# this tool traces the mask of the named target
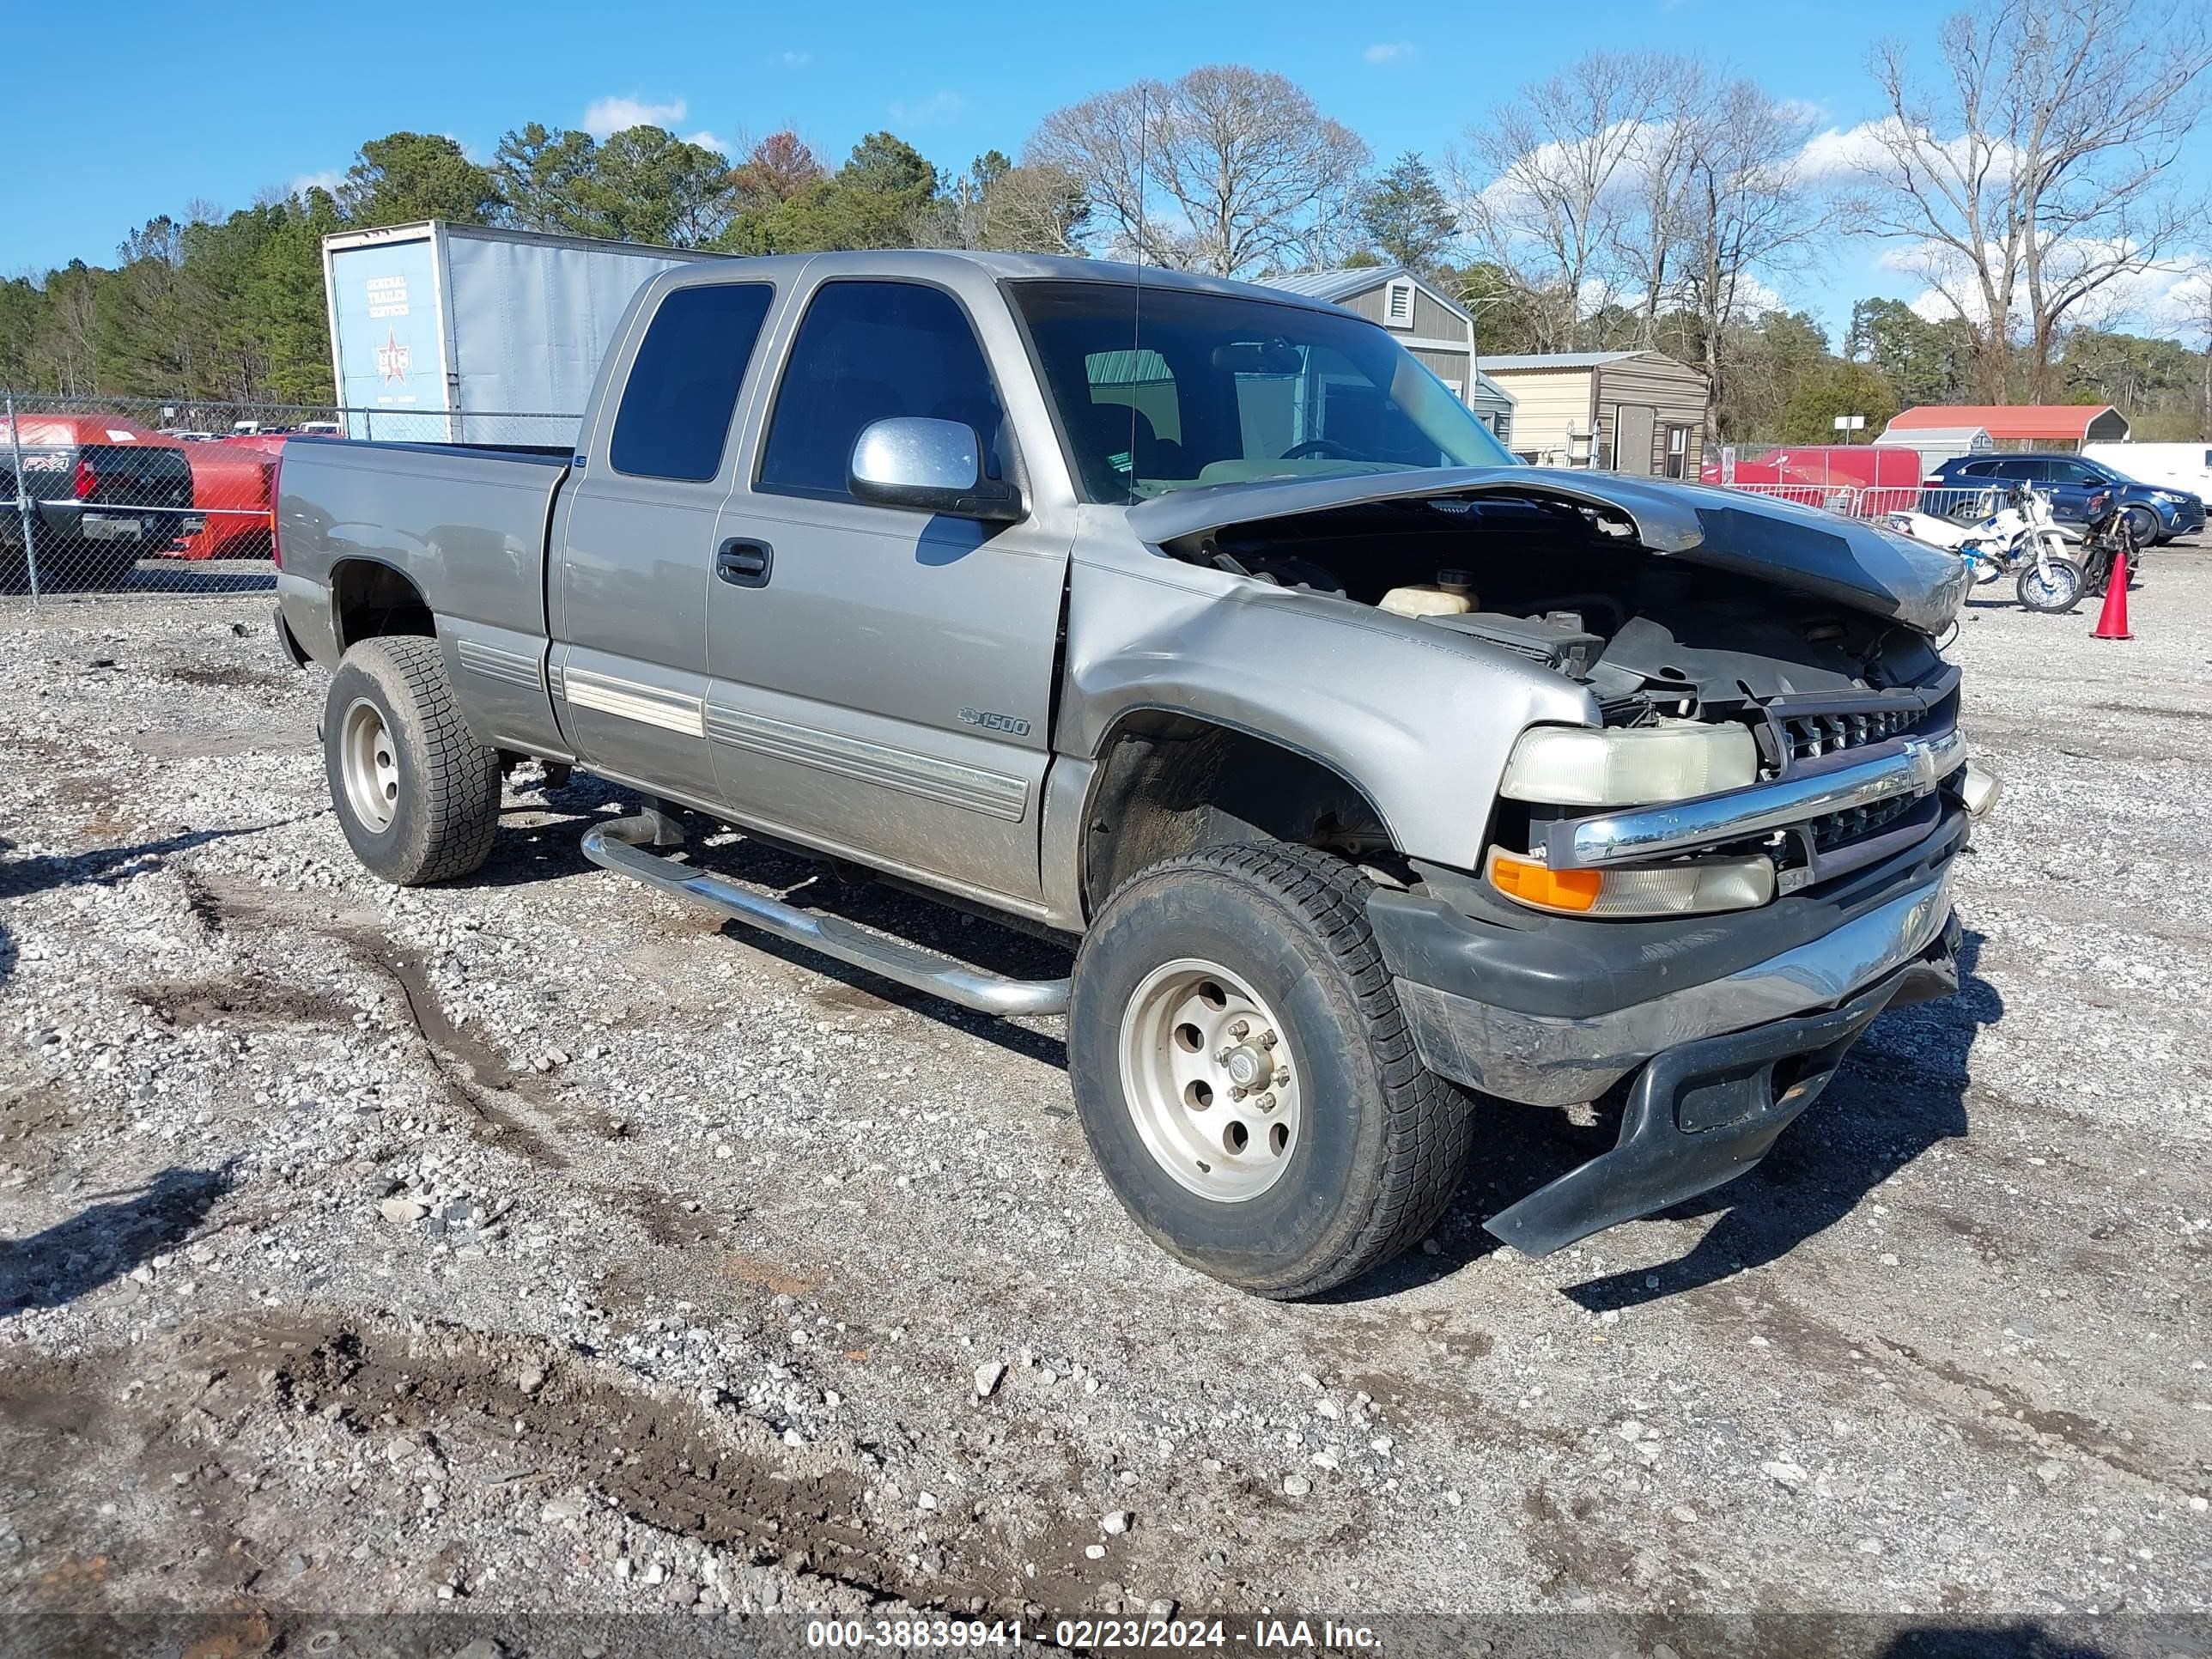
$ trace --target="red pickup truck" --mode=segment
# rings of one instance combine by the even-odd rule
[[[125,569],[145,554],[163,552],[204,529],[204,519],[194,510],[194,477],[184,443],[112,416],[26,413],[11,422],[0,416],[0,580],[20,586],[26,576],[26,532],[35,550],[40,584],[76,582]],[[16,500],[17,456],[30,509],[26,514]]]

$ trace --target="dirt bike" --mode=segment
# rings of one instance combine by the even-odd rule
[[[2016,591],[2023,607],[2042,614],[2063,614],[2071,611],[2083,597],[2102,597],[2119,557],[2124,554],[2131,574],[2135,571],[2136,550],[2129,515],[2116,506],[2110,494],[2100,492],[2087,501],[2083,538],[2076,556],[2040,556],[2020,570]]]
[[[2066,531],[2053,518],[2048,496],[2017,482],[2000,495],[1990,490],[1979,505],[1987,509],[1980,519],[1966,524],[1917,511],[1899,511],[1887,515],[1891,529],[1958,554],[1966,562],[1974,585],[1984,585],[2008,574],[2017,574],[2016,591],[2028,609],[2039,608],[2027,598],[2029,585],[2042,592],[2055,579],[2049,574],[2054,564],[2073,567]]]

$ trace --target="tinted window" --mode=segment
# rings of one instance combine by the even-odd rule
[[[1003,412],[976,337],[958,303],[940,289],[909,283],[842,281],[823,284],[809,306],[790,352],[763,447],[757,483],[764,489],[846,498],[850,456],[860,433],[873,421],[902,416],[959,421],[978,432],[990,477],[1005,477]]]
[[[2106,475],[2095,468],[2077,461],[2053,460],[2044,463],[2046,477],[2057,482],[2069,483],[2086,483],[2108,481]]]
[[[624,474],[695,481],[710,480],[717,474],[743,376],[772,299],[774,289],[765,284],[726,284],[678,289],[661,302],[641,343],[623,393],[611,441],[611,465]]]

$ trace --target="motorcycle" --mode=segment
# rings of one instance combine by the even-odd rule
[[[2017,590],[2022,605],[2040,614],[2062,614],[2072,610],[2084,596],[2102,597],[2121,556],[2124,554],[2130,574],[2135,573],[2136,550],[2128,514],[2118,507],[2109,492],[2098,492],[2087,500],[2080,556],[2043,558],[2021,570]]]
[[[2014,483],[2000,499],[1994,489],[1978,504],[1989,509],[1982,518],[1966,524],[1917,511],[1893,512],[1886,518],[1891,530],[1959,554],[1967,565],[1974,585],[1985,585],[2007,574],[2017,574],[2016,586],[2023,604],[2035,610],[2027,597],[2032,577],[2039,592],[2054,591],[2048,573],[2054,563],[2071,564],[2066,530],[2052,516],[2048,496],[2023,483]]]

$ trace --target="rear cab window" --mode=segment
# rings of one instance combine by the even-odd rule
[[[610,441],[610,461],[616,471],[627,475],[694,482],[709,481],[718,474],[744,374],[775,295],[768,283],[728,283],[678,288],[665,297],[653,315],[628,374]]]

